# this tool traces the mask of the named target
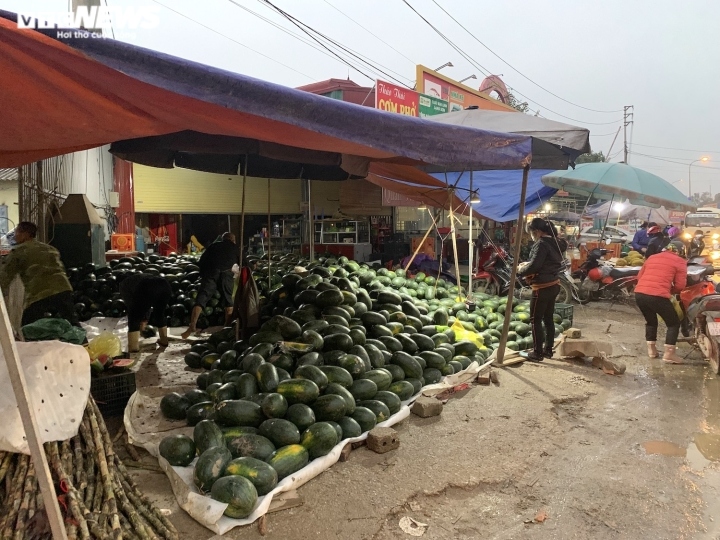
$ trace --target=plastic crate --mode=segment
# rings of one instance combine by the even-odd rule
[[[103,416],[110,417],[122,415],[131,395],[136,391],[136,376],[135,372],[129,371],[118,374],[102,374],[97,377],[93,377],[91,381],[91,394]]]
[[[572,327],[573,321],[573,310],[574,306],[570,304],[555,303],[555,313],[559,315],[564,319],[569,319]]]

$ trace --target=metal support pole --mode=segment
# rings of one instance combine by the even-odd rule
[[[54,540],[66,540],[67,536],[55,489],[43,446],[40,440],[39,429],[29,396],[26,392],[27,384],[21,365],[4,299],[0,293],[0,341],[7,366],[10,379],[16,399],[31,454],[47,515]]]
[[[513,308],[512,299],[514,297],[515,285],[517,277],[517,270],[520,257],[522,236],[524,228],[523,224],[525,211],[525,204],[529,171],[530,167],[526,166],[523,171],[523,175],[519,208],[518,223],[515,241],[515,251],[508,292],[508,300],[505,311],[502,334],[497,351],[497,361],[502,364],[506,348],[507,338]]]

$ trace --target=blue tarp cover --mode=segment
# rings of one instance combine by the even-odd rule
[[[472,176],[473,180],[473,190],[478,192],[481,202],[472,206],[478,214],[495,221],[504,222],[518,219],[519,205],[523,172],[519,170],[511,171],[494,170],[492,171],[474,171]],[[525,213],[533,212],[558,191],[544,186],[541,180],[543,175],[548,174],[548,170],[542,169],[535,170],[530,169],[528,179]],[[470,187],[470,172],[457,173],[431,174],[436,178],[444,182],[447,177],[447,182],[460,188],[456,193],[460,199],[467,198]]]

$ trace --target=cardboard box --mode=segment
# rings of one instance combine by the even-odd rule
[[[135,235],[127,233],[128,234],[113,233],[111,237],[111,249],[121,252],[130,252],[135,250]]]

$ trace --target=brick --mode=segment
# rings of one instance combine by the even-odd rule
[[[493,384],[498,385],[499,385],[499,379],[497,371],[493,370],[491,371],[490,372],[490,379]]]
[[[478,384],[481,385],[490,385],[491,379],[489,373],[484,374],[478,375],[477,379],[476,379]]]
[[[437,399],[424,396],[420,396],[413,405],[411,409],[412,413],[423,418],[426,418],[441,415],[443,408],[443,404],[439,401]]]
[[[340,455],[339,461],[342,462],[347,462],[349,458],[351,452],[353,448],[353,446],[351,443],[347,443],[343,448]]]
[[[624,363],[611,360],[607,359],[603,359],[602,366],[604,373],[614,375],[622,375],[626,370],[626,366]]]
[[[581,330],[576,328],[569,328],[569,329],[564,332],[564,333],[568,338],[577,339],[581,338],[582,336]]]
[[[399,448],[400,442],[397,432],[394,429],[390,428],[377,427],[368,432],[367,443],[367,447],[374,452],[381,454]]]

